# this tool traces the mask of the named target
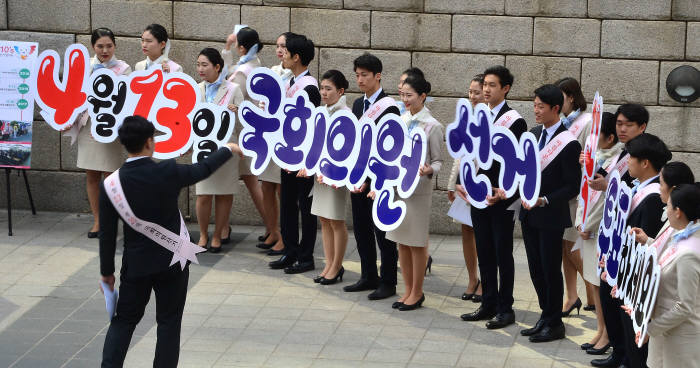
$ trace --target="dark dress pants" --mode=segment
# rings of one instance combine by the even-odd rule
[[[605,281],[601,280],[600,285],[600,295],[602,312],[606,328],[613,351],[614,355],[622,357],[626,356],[626,349],[624,341],[624,334],[622,320],[620,313],[621,309],[620,306],[622,305],[620,300],[610,296],[612,289]]]
[[[297,177],[297,172],[287,172],[281,169],[280,217],[282,238],[285,245],[285,255],[300,262],[306,262],[313,261],[313,252],[316,240],[317,230],[317,217],[311,213],[312,197],[308,197],[313,187],[314,177],[302,178]],[[299,239],[299,213],[301,213],[301,242]]]
[[[144,277],[128,278],[127,266],[122,268],[116,314],[112,319],[104,342],[102,367],[122,367],[135,328],[143,316],[145,308],[149,301],[152,289],[155,293],[156,304],[157,338],[153,367],[177,367],[179,357],[181,324],[186,297],[189,273],[189,267],[181,270],[178,264],[165,271]]]
[[[471,212],[476,244],[478,261],[483,292],[482,301],[482,307],[487,310],[494,310],[498,313],[512,313],[514,276],[513,241],[513,232],[514,226],[513,211],[507,210],[505,205],[498,204],[482,209],[472,207]]]
[[[542,311],[541,318],[549,327],[556,327],[562,324],[562,313],[564,290],[563,279],[561,270],[562,264],[562,242],[564,229],[540,229],[532,227],[522,222],[522,231],[527,257],[530,275],[538,297],[539,305]]]
[[[635,340],[635,333],[631,317],[624,312],[621,308],[619,308],[620,318],[623,327],[624,343],[626,355],[628,360],[627,365],[628,367],[637,368],[647,368],[648,347],[648,343],[644,344],[641,348],[637,347]]]
[[[379,245],[381,259],[380,274],[379,281],[384,284],[390,286],[395,286],[397,283],[397,272],[398,252],[397,247],[395,242],[386,239],[385,232],[377,228],[374,224],[372,216],[372,211],[373,201],[366,196],[369,192],[369,184],[364,192],[356,193],[351,193],[351,199],[353,222],[353,231],[357,244],[357,248],[361,263],[361,278],[372,282],[378,279],[376,266],[377,256],[375,242]]]

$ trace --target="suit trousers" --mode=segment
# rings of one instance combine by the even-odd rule
[[[621,308],[617,308],[620,314],[620,318],[622,322],[624,339],[625,350],[628,361],[627,367],[638,368],[647,368],[648,348],[648,343],[639,348],[635,341],[635,333],[631,317],[624,312]]]
[[[483,292],[482,301],[482,307],[487,310],[495,310],[499,313],[512,313],[514,277],[513,240],[513,232],[514,226],[513,211],[506,210],[505,206],[499,204],[483,209],[472,208],[471,212],[476,243],[478,262]]]
[[[542,310],[541,318],[548,326],[553,327],[561,325],[564,290],[562,272],[562,241],[564,228],[542,229],[532,227],[522,222],[522,231],[527,257],[530,275],[537,294],[539,305]]]
[[[296,176],[297,172],[287,172],[281,169],[280,218],[282,239],[285,245],[285,254],[291,258],[303,262],[313,261],[313,252],[316,240],[317,230],[317,217],[311,213],[312,199],[309,195],[313,187],[314,177],[302,178]],[[301,213],[301,242],[299,239],[299,213]]]
[[[116,314],[112,319],[104,342],[102,367],[122,367],[134,330],[144,314],[145,308],[149,301],[152,289],[155,293],[156,304],[157,338],[153,367],[177,367],[179,357],[181,324],[186,297],[189,274],[189,267],[181,270],[179,266],[174,266],[160,273],[137,278],[128,278],[128,266],[122,268]]]
[[[398,251],[396,243],[385,238],[385,232],[377,228],[374,224],[372,214],[373,201],[367,197],[369,190],[369,185],[365,191],[358,193],[351,193],[351,200],[353,223],[353,231],[357,244],[357,248],[361,263],[361,278],[372,282],[378,280],[383,284],[394,287],[397,283],[397,273]],[[377,254],[375,244],[379,245],[381,259],[380,276],[377,276]]]
[[[621,300],[611,297],[610,292],[611,294],[612,289],[607,282],[601,280],[600,287],[600,296],[602,312],[610,343],[613,348],[613,354],[623,357],[626,356],[626,349],[624,341],[624,334],[621,316],[620,313]]]

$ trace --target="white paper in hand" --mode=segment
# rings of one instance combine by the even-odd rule
[[[116,288],[112,291],[107,283],[100,281],[105,298],[106,308],[108,315],[109,320],[111,321],[112,317],[115,315],[118,298],[118,291]]]
[[[449,216],[461,223],[472,227],[471,211],[471,207],[464,200],[457,196],[453,202],[447,214]]]

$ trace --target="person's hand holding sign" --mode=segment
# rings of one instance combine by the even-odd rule
[[[608,185],[607,179],[605,177],[598,173],[596,173],[593,179],[589,181],[589,187],[597,191],[605,191]]]
[[[234,113],[237,113],[238,110],[238,106],[234,104],[229,104],[227,107],[228,109]]]
[[[630,234],[634,234],[635,238],[636,243],[646,244],[649,238],[645,232],[640,228],[636,227],[632,227],[630,231]]]
[[[545,202],[543,197],[539,197],[536,202],[534,206],[532,206],[528,205],[525,201],[521,200],[522,205],[524,209],[529,210],[535,207],[539,207],[544,206]]]
[[[359,193],[363,192],[366,188],[367,187],[367,183],[363,183],[359,188],[357,187],[352,191],[350,192],[353,193]]]
[[[463,185],[459,185],[459,184],[455,186],[457,196],[466,202],[468,202],[468,199],[466,190]]]
[[[225,47],[226,50],[230,50],[232,45],[237,42],[236,34],[234,33],[230,33],[232,34],[228,35],[226,40]]]
[[[493,188],[493,195],[489,196],[488,195],[486,199],[488,205],[491,206],[502,200],[508,199],[504,190],[500,188]]]
[[[296,176],[301,178],[305,178],[308,177],[307,172],[305,168],[303,168],[298,171]]]
[[[112,275],[104,276],[101,277],[101,281],[108,285],[110,288],[109,292],[114,290],[115,278],[115,277],[112,273]],[[102,284],[100,284],[100,290],[102,291],[103,295],[105,291],[102,288]]]
[[[162,68],[163,72],[168,73],[170,72],[170,67],[167,61],[163,61],[162,66]]]
[[[243,157],[243,153],[238,144],[232,143],[227,143],[226,146],[230,149],[232,153],[237,153],[241,158]]]
[[[429,165],[427,163],[425,164],[419,168],[419,176],[432,175],[433,173],[433,168]]]
[[[640,345],[639,340],[641,335],[641,331],[637,331],[635,335],[635,342],[637,345],[638,346]],[[649,334],[646,334],[644,339],[642,343],[642,345],[648,343],[650,337]]]
[[[367,195],[367,197],[373,199],[371,200],[375,200],[376,196],[376,195],[375,191],[370,191]]]

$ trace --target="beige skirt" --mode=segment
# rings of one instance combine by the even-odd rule
[[[101,143],[96,141],[91,134],[91,121],[80,130],[77,143],[78,147],[77,162],[77,167],[82,169],[106,172],[113,172],[120,168],[125,161],[126,153],[122,146],[117,139],[110,143]]]
[[[574,225],[573,227],[566,228],[564,232],[563,239],[571,242],[575,242],[578,238],[579,234]],[[578,203],[578,197],[573,199],[569,201],[570,212],[570,216],[572,224],[575,222]]]
[[[597,234],[593,234],[592,238],[586,240],[582,240],[581,253],[583,264],[583,279],[596,286],[600,286],[600,278],[597,273],[597,266],[598,262],[597,251]]]
[[[281,178],[280,167],[271,159],[268,165],[262,173],[258,177],[259,180],[279,184],[281,183]],[[253,175],[250,169],[252,161],[252,157],[244,156],[240,161],[238,168],[239,168],[239,175],[242,176],[249,175]]]
[[[344,187],[337,189],[325,184],[319,184],[316,180],[313,189],[313,197],[311,211],[312,214],[331,220],[345,220],[346,202],[350,192]]]
[[[235,155],[210,176],[206,179],[196,183],[195,190],[197,195],[227,195],[236,194],[238,191],[239,180],[238,167],[239,156]]]
[[[426,247],[430,244],[428,242],[432,197],[432,193],[418,194],[415,193],[406,199],[396,198],[404,201],[406,205],[406,214],[402,223],[394,230],[386,233],[386,238],[395,242],[406,246],[421,247]]]

